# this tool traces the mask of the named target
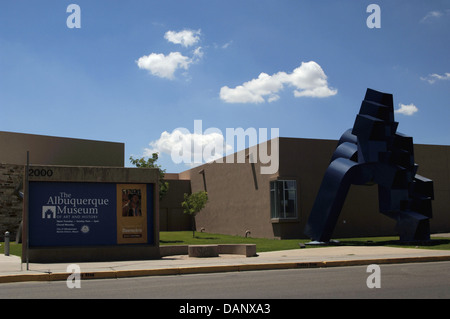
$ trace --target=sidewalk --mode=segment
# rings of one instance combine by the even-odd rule
[[[303,268],[329,267],[397,263],[444,261],[450,261],[450,250],[440,250],[405,248],[398,248],[378,246],[333,246],[335,247],[306,248],[272,252],[263,252],[254,257],[247,257],[240,255],[221,255],[217,257],[197,258],[184,255],[168,256],[155,260],[77,263],[81,271],[81,279],[120,278],[142,276],[171,275],[219,272]],[[1,254],[0,259],[0,283],[27,281],[44,281],[65,280],[72,272],[66,268],[72,263],[57,263],[47,264],[29,263],[28,268],[25,263],[21,264],[20,258],[16,256],[5,256]]]

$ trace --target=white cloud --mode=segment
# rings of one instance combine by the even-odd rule
[[[233,40],[231,40],[223,44],[213,43],[212,45],[214,49],[226,49],[232,45],[233,44]]]
[[[193,55],[193,60],[197,61],[201,59],[203,57],[204,53],[202,49],[202,47],[198,47],[194,50]]]
[[[439,80],[450,80],[450,72],[449,74],[448,72],[443,75],[435,74],[431,74],[426,77],[421,77],[421,80],[427,81],[431,84]]]
[[[139,58],[136,62],[139,68],[148,70],[152,74],[162,78],[173,79],[175,71],[180,68],[187,70],[192,61],[189,57],[184,56],[179,52],[172,52],[168,55],[153,53],[147,56],[143,56]]]
[[[269,75],[265,73],[261,73],[258,77],[242,84],[234,88],[230,88],[227,86],[222,87],[220,91],[220,98],[227,103],[262,103],[266,101],[264,97],[268,97],[267,101],[272,102],[280,99],[278,94],[286,85],[294,88],[294,97],[316,97],[320,98],[332,96],[337,94],[337,90],[328,88],[327,77],[319,64],[313,61],[308,62],[302,62],[301,66],[297,68],[291,73],[279,72],[273,75]]]
[[[273,101],[279,98],[279,97],[276,93],[283,88],[283,84],[280,80],[276,75],[272,76],[265,73],[261,73],[257,78],[247,82],[233,89],[226,87],[222,87],[220,93],[220,97],[225,101],[229,103],[261,103],[265,101],[263,96],[269,95],[269,99]]]
[[[418,108],[413,104],[410,104],[406,105],[401,103],[399,105],[399,109],[395,110],[395,113],[397,113],[405,115],[410,116],[417,112],[418,112]]]
[[[442,12],[438,11],[430,11],[420,20],[423,24],[423,22],[428,22],[441,17],[443,14]]]
[[[139,68],[148,70],[151,74],[162,78],[173,79],[175,72],[179,69],[188,70],[190,64],[198,62],[202,58],[204,54],[201,47],[197,47],[192,53],[192,57],[185,56],[179,52],[171,52],[167,55],[160,53],[152,53],[146,56],[145,55],[139,58],[136,62]],[[183,30],[179,32],[171,31],[166,31],[164,38],[173,43],[180,44],[185,47],[191,46],[197,43],[200,39],[200,35],[201,31]]]
[[[189,164],[199,164],[204,161],[209,162],[222,157],[232,150],[231,146],[225,143],[225,140],[221,132],[205,132],[202,134],[194,133],[190,133],[187,129],[179,128],[170,133],[166,131],[162,133],[158,140],[150,142],[150,148],[146,148],[144,151],[144,156],[151,156],[152,153],[163,153],[171,155],[173,161],[177,164],[183,162]]]
[[[233,42],[232,40],[228,42],[221,46],[222,49],[225,49],[229,47]]]
[[[197,31],[186,29],[178,32],[172,31],[167,31],[164,36],[165,39],[175,44],[180,44],[185,47],[188,47],[193,45],[197,43],[200,39],[201,30],[197,30]]]

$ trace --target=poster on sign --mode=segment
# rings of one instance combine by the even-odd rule
[[[147,243],[147,185],[143,184],[117,184],[117,243],[120,244]]]

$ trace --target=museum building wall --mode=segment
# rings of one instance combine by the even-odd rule
[[[197,215],[196,220],[197,230],[204,228],[206,232],[245,236],[249,232],[252,237],[279,238],[305,238],[303,231],[324,175],[337,144],[336,140],[303,139],[298,138],[279,138],[279,168],[277,173],[270,175],[260,174],[261,163],[217,163],[205,164],[182,173],[185,179],[190,179],[192,192],[207,190],[209,201],[204,210]],[[332,237],[341,238],[372,236],[396,236],[395,221],[380,213],[378,206],[378,189],[377,185],[367,186],[352,185],[348,194]],[[415,161],[419,166],[418,174],[434,181],[435,198],[432,203],[433,215],[430,223],[431,233],[450,232],[450,146],[424,145],[414,145]],[[274,207],[271,207],[271,199],[277,186],[286,188],[282,191],[293,198],[286,200],[285,209],[290,211],[274,216]],[[248,155],[248,149],[244,151]]]

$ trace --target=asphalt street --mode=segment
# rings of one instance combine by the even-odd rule
[[[403,298],[422,299],[431,298],[446,299],[450,298],[450,262],[391,264],[380,266],[380,288],[371,288],[366,284],[371,273],[366,266],[360,266],[325,268],[273,270],[181,275],[89,280],[82,280],[79,288],[68,288],[66,281],[34,282],[7,283],[1,285],[0,299],[44,298],[55,299],[71,298],[94,299],[100,298],[105,299],[131,298],[136,299],[146,298],[153,299],[177,299],[181,300],[200,299],[219,299],[223,300],[250,299],[303,299],[336,298],[340,299],[351,298],[363,299],[368,298],[398,299]]]

